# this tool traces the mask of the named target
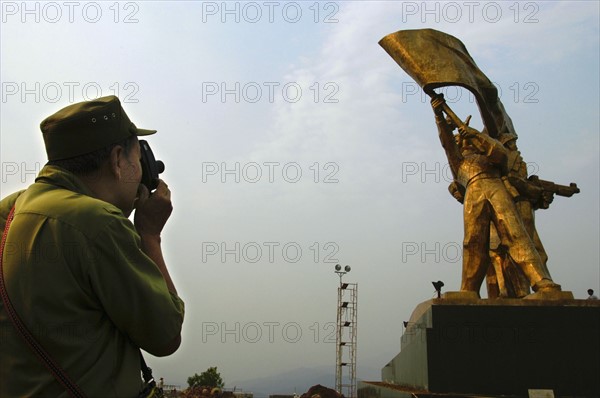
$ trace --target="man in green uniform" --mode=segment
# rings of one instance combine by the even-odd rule
[[[161,251],[161,232],[172,211],[169,188],[161,179],[152,195],[140,182],[142,174],[138,136],[152,134],[156,131],[139,129],[128,119],[117,97],[111,96],[68,106],[43,121],[41,127],[49,161],[29,188],[0,200],[0,225],[4,228],[8,213],[15,206],[14,218],[7,236],[3,257],[4,277],[8,295],[16,312],[40,344],[88,397],[136,397],[141,388],[139,348],[157,356],[168,356],[179,348],[185,306],[178,296]],[[1,301],[0,304],[0,397],[42,396],[47,397],[67,397],[66,391],[33,353],[13,326]],[[135,208],[133,224],[128,218]]]

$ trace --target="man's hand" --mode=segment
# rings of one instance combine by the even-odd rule
[[[173,209],[171,201],[171,193],[166,184],[163,180],[159,180],[157,188],[151,195],[148,190],[144,185],[140,185],[138,199],[136,203],[136,209],[134,219],[134,224],[137,230],[140,235],[150,235],[158,237],[171,214]]]
[[[169,291],[177,295],[177,291],[168,271],[167,266],[162,254],[160,234],[169,217],[173,209],[171,201],[171,194],[165,182],[159,179],[157,189],[150,195],[148,190],[144,185],[140,184],[139,192],[134,219],[134,224],[141,238],[142,249],[155,263],[163,275]],[[177,349],[179,342],[178,338],[173,343],[171,347],[165,351],[165,356]]]

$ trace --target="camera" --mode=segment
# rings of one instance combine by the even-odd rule
[[[165,166],[163,162],[155,159],[154,155],[147,141],[143,140],[139,140],[140,149],[141,155],[142,177],[141,183],[147,187],[150,193],[157,188],[158,182],[159,174],[164,172]]]

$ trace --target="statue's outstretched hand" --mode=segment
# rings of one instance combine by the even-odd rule
[[[444,99],[443,94],[439,94],[432,98],[431,103],[431,105],[435,114],[443,118],[443,108],[445,104],[446,103]]]

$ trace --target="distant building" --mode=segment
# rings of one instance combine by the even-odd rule
[[[246,392],[238,391],[234,391],[233,394],[235,398],[254,398],[254,396],[252,392]]]

